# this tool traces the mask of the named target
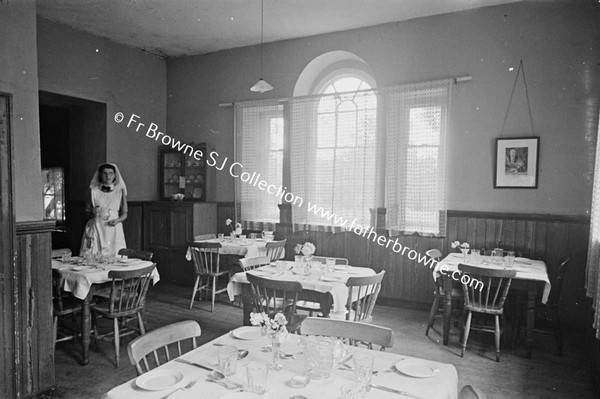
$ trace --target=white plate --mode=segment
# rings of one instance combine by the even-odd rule
[[[261,329],[260,327],[248,326],[243,326],[245,327],[240,327],[232,331],[232,335],[236,338],[244,340],[254,340],[262,338]]]
[[[437,369],[428,364],[428,362],[422,360],[414,359],[405,359],[396,363],[395,368],[400,372],[406,375],[417,378],[428,378],[436,375],[439,373],[439,369]]]
[[[135,263],[140,261],[140,259],[134,258],[119,258],[118,261],[119,263],[123,263],[127,264],[128,263]]]
[[[234,392],[232,393],[226,394],[225,396],[221,396],[221,399],[259,399],[262,397],[258,394],[249,392]]]
[[[136,378],[135,382],[137,386],[143,389],[154,391],[172,388],[183,380],[183,375],[180,371],[171,369],[156,369],[156,370],[148,372]]]
[[[77,266],[70,268],[74,271],[84,271],[94,269],[94,267],[92,266]]]
[[[322,276],[321,279],[322,281],[333,282],[339,282],[341,281],[343,277],[327,276]]]

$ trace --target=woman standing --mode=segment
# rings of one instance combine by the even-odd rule
[[[94,253],[101,253],[105,255],[116,255],[118,251],[126,246],[122,223],[127,217],[128,208],[126,199],[127,191],[125,183],[116,165],[107,163],[100,165],[91,180],[86,200],[86,215],[90,218],[85,228],[80,251],[81,256],[86,250],[90,250]]]

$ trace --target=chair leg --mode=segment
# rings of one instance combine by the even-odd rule
[[[53,351],[54,353],[57,337],[58,320],[58,316],[54,316],[53,321]]]
[[[555,333],[557,345],[557,350],[558,356],[563,357],[563,343],[562,330],[560,322],[560,319],[557,312],[555,316]]]
[[[436,294],[432,305],[430,311],[425,334],[427,337],[431,327],[433,326],[435,316],[437,312],[439,299],[439,296]]]
[[[464,330],[463,342],[462,344],[461,357],[464,357],[464,355],[466,348],[468,338],[470,330],[472,314],[471,311],[468,311],[466,323]]]
[[[500,329],[500,319],[499,315],[495,315],[495,336],[496,356],[496,361],[499,362],[500,360],[500,334],[501,336]]]
[[[211,312],[215,311],[214,310],[214,308],[216,293],[216,276],[212,278],[212,280],[211,303]]]
[[[116,365],[117,369],[119,367],[120,347],[119,325],[119,323],[118,318],[114,318],[113,320],[114,338],[115,353],[116,361]]]
[[[193,290],[193,292],[189,308],[192,309],[194,301],[195,298],[197,293],[198,287],[200,280],[200,276],[197,276],[196,279]]]
[[[137,314],[138,322],[139,326],[140,334],[143,335],[146,333],[145,324],[143,316],[141,312],[138,312]]]

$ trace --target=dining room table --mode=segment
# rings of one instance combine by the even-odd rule
[[[86,366],[89,362],[89,351],[91,324],[90,304],[95,293],[109,285],[112,280],[107,276],[111,270],[132,270],[141,269],[145,267],[151,266],[154,262],[144,260],[122,257],[117,257],[114,261],[109,263],[98,260],[86,260],[81,257],[65,257],[57,259],[52,259],[52,268],[58,270],[64,282],[62,288],[64,291],[72,293],[74,297],[81,300],[81,319],[82,353],[81,364]],[[151,277],[154,285],[161,279],[156,267],[152,273]]]
[[[244,325],[249,325],[249,316],[253,309],[252,292],[247,277],[247,273],[251,273],[260,277],[282,281],[296,281],[301,283],[303,289],[298,296],[298,301],[319,302],[320,310],[324,317],[329,317],[339,319],[344,319],[347,311],[346,306],[349,290],[346,283],[350,277],[358,277],[371,276],[377,274],[372,268],[347,265],[335,265],[333,271],[326,273],[324,267],[322,273],[312,273],[306,274],[300,263],[293,261],[280,261],[283,266],[283,272],[277,268],[277,261],[249,271],[236,273],[231,278],[227,286],[227,292],[232,302],[237,295],[241,295],[243,307],[243,321]]]
[[[551,286],[546,263],[542,260],[537,260],[520,257],[516,257],[510,269],[515,270],[516,274],[511,283],[511,290],[517,290],[526,292],[527,296],[526,308],[527,330],[526,338],[527,358],[531,358],[532,347],[534,342],[533,335],[535,320],[535,307],[539,291],[541,291],[541,302],[546,303],[550,294]],[[461,253],[450,253],[435,266],[433,272],[434,280],[441,276],[442,268],[445,275],[451,278],[444,279],[444,289],[445,293],[443,311],[443,344],[448,346],[452,303],[451,293],[453,283],[452,274],[458,271],[458,264],[464,264],[493,269],[508,269],[505,262],[498,264],[491,256],[479,256],[475,262],[472,257],[466,257]]]
[[[270,341],[269,337],[261,334],[260,327],[244,327],[238,328],[122,384],[115,387],[103,395],[102,399],[181,399],[190,398],[201,399],[238,398],[286,399],[298,395],[307,399],[339,398],[341,387],[355,384],[350,356],[339,358],[339,363],[334,362],[329,377],[321,379],[310,379],[306,387],[300,388],[290,386],[291,377],[305,375],[307,369],[303,353],[303,336],[290,333],[281,345],[279,363],[283,366],[280,370],[268,369],[266,390],[262,395],[252,394],[248,390],[246,366],[250,363],[263,365],[272,363],[273,353],[265,349]],[[456,399],[458,394],[458,373],[453,365],[391,352],[382,352],[361,347],[346,346],[347,353],[371,355],[374,360],[371,386],[366,398]],[[225,345],[248,351],[248,355],[237,362],[234,373],[223,380],[216,382],[210,377],[212,369],[218,370],[218,345]],[[180,389],[194,383],[190,388]]]
[[[248,258],[252,258],[266,256],[267,252],[266,244],[269,242],[262,238],[251,239],[249,238],[244,239],[227,237],[221,238],[214,238],[196,241],[194,242],[215,243],[220,243],[221,247],[219,251],[220,255],[227,255]],[[186,259],[190,262],[192,259],[191,251],[194,249],[189,246],[186,255]],[[285,256],[285,251],[282,251],[281,259]]]

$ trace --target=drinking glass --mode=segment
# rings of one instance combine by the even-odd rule
[[[481,259],[480,258],[480,250],[478,249],[471,249],[472,262],[475,263],[479,263]]]
[[[225,240],[224,239],[224,233],[218,233],[218,239],[221,241]]]
[[[336,261],[334,258],[326,258],[326,269],[327,273],[333,273],[335,269],[335,265]]]
[[[311,379],[317,380],[329,378],[333,365],[333,357],[334,339],[324,337],[308,336],[303,341],[304,365],[306,370],[311,370],[309,375]]]
[[[512,268],[514,264],[515,258],[515,251],[507,251],[504,259],[505,261],[505,266],[508,268]]]
[[[354,384],[352,385],[345,385],[341,387],[341,399],[366,399],[367,389],[365,386],[358,384]]]
[[[491,254],[491,257],[492,263],[498,264],[502,264],[503,260],[504,253],[503,249],[499,248],[494,248],[494,249]]]
[[[250,238],[252,241],[256,240],[257,236],[257,234],[255,233],[250,233]]]
[[[281,274],[280,275],[284,274],[286,267],[285,261],[279,260],[277,260],[276,263],[277,274]]]
[[[374,359],[373,356],[366,353],[360,352],[356,352],[353,357],[354,367],[354,375],[355,381],[365,387],[370,385],[373,368]]]
[[[268,377],[269,369],[267,365],[265,364],[255,362],[251,362],[246,365],[248,385],[247,390],[254,393],[261,395],[265,393]]]
[[[240,238],[240,242],[243,244],[247,243],[246,242],[246,235],[241,235],[239,236]]]
[[[226,376],[229,376],[235,373],[236,369],[238,356],[238,352],[237,348],[230,346],[222,346],[217,348],[218,360],[218,366],[222,374]]]

